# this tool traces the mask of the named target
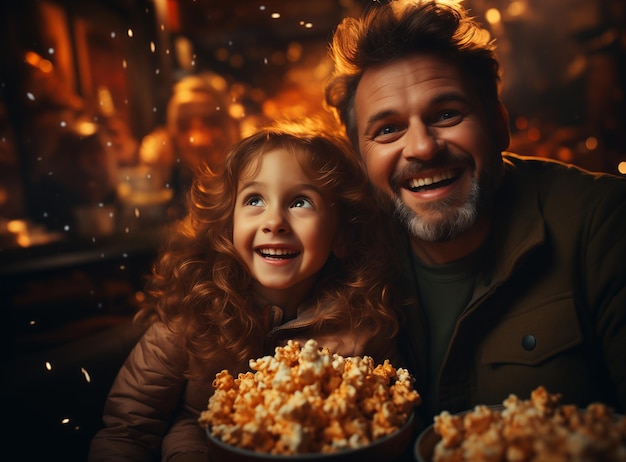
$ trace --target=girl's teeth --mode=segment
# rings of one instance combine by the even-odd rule
[[[295,252],[285,249],[261,249],[261,253],[268,255],[276,256],[280,256],[294,254]]]

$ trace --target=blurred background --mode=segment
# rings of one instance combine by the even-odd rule
[[[193,166],[202,160],[218,170],[226,147],[265,121],[280,116],[310,115],[322,112],[323,86],[332,71],[326,49],[333,30],[343,17],[359,15],[373,1],[355,0],[21,0],[0,5],[0,291],[6,396],[15,410],[13,440],[21,451],[56,453],[68,460],[83,460],[89,438],[98,427],[102,402],[116,371],[137,336],[129,321],[144,297],[143,284],[168,223],[184,214],[184,196]],[[497,41],[503,72],[502,96],[510,114],[512,138],[511,151],[574,163],[588,169],[626,176],[626,3],[622,0],[468,0],[464,3]],[[34,447],[23,429],[34,425],[46,439]]]

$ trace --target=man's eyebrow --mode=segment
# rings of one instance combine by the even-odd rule
[[[397,112],[392,110],[384,110],[373,114],[367,119],[365,127],[366,130],[372,125],[379,121],[391,116],[395,115]]]
[[[461,102],[463,103],[467,102],[466,96],[461,93],[457,92],[449,92],[447,93],[443,93],[436,96],[431,102],[431,104],[438,104],[453,101]]]

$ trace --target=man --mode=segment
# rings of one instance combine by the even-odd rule
[[[165,126],[158,127],[152,132],[145,136],[139,149],[139,156],[141,161],[157,168],[156,175],[163,178],[174,190],[175,196],[168,213],[170,220],[181,218],[186,212],[186,199],[196,170],[206,164],[214,172],[221,171],[228,148],[240,139],[240,128],[239,121],[230,115],[229,110],[231,103],[226,78],[212,72],[205,72],[195,75],[188,75],[176,83],[167,106],[167,118]]]
[[[362,19],[346,18],[336,30],[330,50],[337,69],[326,91],[327,104],[336,110],[349,136],[362,157],[379,203],[401,224],[408,241],[398,255],[406,255],[406,285],[415,289],[416,307],[409,312],[401,338],[410,370],[419,378],[417,386],[424,400],[423,411],[427,419],[443,410],[457,412],[481,404],[499,404],[511,393],[528,400],[531,391],[542,384],[551,393],[561,393],[563,402],[584,406],[593,401],[603,401],[623,413],[626,409],[626,180],[609,175],[590,173],[554,162],[504,153],[509,144],[508,119],[499,97],[499,66],[487,35],[456,2],[437,3],[400,0],[373,6]]]

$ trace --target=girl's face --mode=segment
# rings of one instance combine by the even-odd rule
[[[233,241],[235,248],[245,263],[253,278],[253,290],[267,301],[286,309],[295,307],[307,296],[315,282],[316,276],[327,260],[333,248],[338,219],[337,212],[327,192],[321,190],[304,172],[297,159],[305,153],[296,154],[284,149],[276,149],[266,153],[246,168],[239,180],[233,220]]]

